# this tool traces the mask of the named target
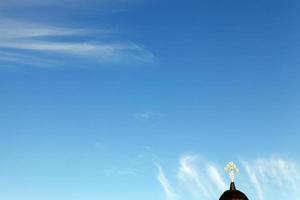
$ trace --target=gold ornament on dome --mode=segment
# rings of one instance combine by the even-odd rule
[[[224,169],[225,169],[225,170],[229,175],[231,182],[234,182],[235,176],[239,171],[239,170],[236,165],[235,163],[231,162],[229,162]]]

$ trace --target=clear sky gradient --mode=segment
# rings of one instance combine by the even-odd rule
[[[214,200],[229,186],[229,179],[222,168],[233,159],[241,169],[237,179],[237,187],[242,190],[252,199],[262,200],[299,199],[300,195],[300,91],[300,2],[295,0],[250,1],[232,0],[190,0],[186,1],[140,0],[42,0],[0,0],[0,199],[7,200]]]

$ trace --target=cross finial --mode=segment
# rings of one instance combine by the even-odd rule
[[[226,169],[224,170],[228,173],[232,183],[233,183],[235,178],[235,174],[239,172],[239,170],[236,165],[232,162],[229,162],[224,169]]]

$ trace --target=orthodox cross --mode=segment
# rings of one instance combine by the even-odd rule
[[[235,164],[236,163],[230,162],[226,165],[225,170],[227,173],[228,173],[232,183],[233,181],[234,183],[235,176],[239,171],[239,170]]]

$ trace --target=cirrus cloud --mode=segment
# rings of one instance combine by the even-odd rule
[[[43,67],[50,63],[53,65],[76,65],[77,62],[86,63],[97,65],[105,63],[106,64],[121,64],[144,63],[153,61],[154,57],[152,53],[141,46],[133,42],[123,41],[117,40],[110,31],[104,29],[100,30],[85,28],[73,28],[41,24],[29,22],[10,20],[0,20],[0,29],[2,33],[0,36],[0,62],[4,63],[7,65],[19,64]],[[110,39],[102,39],[105,37]]]
[[[236,185],[238,189],[246,193],[249,199],[269,200],[272,199],[278,200],[288,198],[295,199],[299,199],[300,193],[300,165],[295,161],[272,155],[268,157],[262,157],[251,160],[247,159],[239,160],[240,166],[240,171],[238,175]],[[173,184],[173,192],[185,199],[199,199],[210,200],[217,199],[229,186],[229,179],[226,173],[221,172],[222,166],[218,164],[210,162],[209,160],[200,159],[198,155],[192,155],[188,154],[180,157],[179,160],[177,174],[177,182]]]

